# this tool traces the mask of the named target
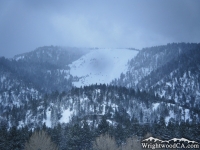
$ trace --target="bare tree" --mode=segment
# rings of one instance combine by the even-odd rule
[[[25,143],[25,150],[58,150],[58,148],[51,140],[50,136],[44,131],[37,131],[39,132],[34,132],[30,138],[28,142]]]
[[[141,143],[141,141],[135,136],[131,138],[129,138],[127,139],[125,144],[123,145],[122,146],[122,150],[142,150]]]
[[[93,149],[96,150],[119,150],[118,146],[117,146],[116,142],[112,137],[107,134],[104,134],[100,135],[100,136],[96,138],[95,142],[93,142]]]

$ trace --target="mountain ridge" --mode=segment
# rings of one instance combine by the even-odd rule
[[[41,47],[32,52],[24,54],[18,55],[11,60],[1,58],[1,91],[0,95],[1,103],[1,107],[6,110],[0,114],[3,116],[7,113],[14,108],[17,109],[26,105],[30,105],[31,109],[43,111],[43,115],[39,113],[39,118],[44,115],[48,118],[45,122],[53,127],[57,123],[51,123],[51,114],[54,114],[54,122],[59,122],[59,118],[66,123],[70,121],[69,117],[81,115],[74,112],[80,111],[79,106],[84,99],[87,99],[85,105],[89,105],[89,107],[99,107],[99,109],[105,109],[110,102],[106,102],[111,94],[114,99],[129,100],[130,94],[127,89],[134,89],[139,96],[140,101],[135,102],[138,108],[131,109],[127,107],[122,103],[122,107],[130,117],[129,119],[137,118],[140,124],[147,122],[151,123],[159,120],[162,116],[167,124],[173,120],[180,122],[183,121],[194,121],[199,122],[200,118],[198,106],[198,94],[199,78],[193,78],[190,73],[186,74],[184,72],[189,66],[196,70],[193,74],[198,76],[198,62],[195,68],[195,62],[199,59],[198,55],[193,56],[192,60],[188,59],[194,54],[199,54],[198,51],[199,44],[174,43],[163,46],[143,49],[139,51],[120,49],[93,49],[85,50],[84,55],[83,52],[66,61],[60,60],[59,56],[63,55],[63,58],[70,56],[74,53],[73,49],[70,51],[61,51],[65,53],[60,53],[60,47]],[[113,66],[118,66],[121,62],[122,67],[117,68],[118,73],[114,73],[114,78],[118,77],[118,79],[114,79],[109,88],[109,82],[100,81],[97,85],[95,82],[103,73],[91,82],[80,84],[79,89],[75,89],[74,82],[81,82],[81,73],[86,73],[86,77],[90,81],[92,76],[83,66],[91,61],[89,67],[93,66],[89,71],[99,71],[98,63],[104,69],[108,68],[106,72],[113,74],[112,70]],[[61,100],[63,91],[68,93],[71,100],[77,102],[69,105],[76,106],[72,108],[64,107],[61,110],[57,109],[62,107],[57,99]],[[54,102],[48,101],[45,107],[42,110],[39,105],[43,105],[45,98],[45,93],[54,95]],[[195,91],[191,94],[197,94],[194,98],[183,89],[183,83],[187,85],[187,89]],[[109,89],[114,85],[113,89],[116,94],[107,93],[107,96],[101,95],[102,91],[105,95],[105,89]],[[89,101],[94,101],[95,98],[104,100],[106,104],[98,104],[89,103]],[[180,73],[180,68],[176,69],[181,65],[184,76],[188,76],[188,78],[181,78]],[[56,106],[53,112],[47,110],[47,105],[52,107]],[[99,84],[104,86],[103,90],[95,89]],[[83,95],[73,95],[73,90],[78,91]],[[37,114],[27,110],[27,113],[32,117]],[[168,76],[175,77],[170,81],[163,78]],[[197,81],[195,86],[190,86],[193,81]],[[84,97],[83,90],[90,94]],[[38,106],[29,104],[38,101]],[[140,109],[140,115],[133,109]],[[156,115],[157,108],[162,115]],[[163,91],[171,90],[172,92],[166,92],[163,96]],[[185,94],[185,100],[183,100],[183,94]],[[174,111],[175,108],[181,112]],[[184,81],[178,84],[179,80]],[[177,89],[178,85],[182,90]],[[87,92],[87,88],[92,89]],[[60,98],[56,97],[61,94]],[[80,71],[80,67],[84,68]],[[173,50],[176,50],[174,55]],[[77,68],[78,72],[74,71]],[[40,125],[43,122],[40,120]],[[144,114],[147,115],[145,119]],[[121,73],[124,68],[126,69]],[[118,94],[122,92],[124,94]],[[173,92],[175,96],[173,98]],[[5,109],[7,107],[10,109]]]

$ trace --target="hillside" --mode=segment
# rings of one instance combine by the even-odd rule
[[[179,103],[188,107],[194,107],[198,109],[200,105],[199,104],[200,97],[199,93],[200,83],[200,45],[198,44],[174,43],[163,46],[160,46],[142,49],[135,58],[130,61],[128,71],[119,78],[117,80],[113,80],[112,84],[116,85],[121,86],[143,89],[152,93],[157,94],[161,97],[168,99],[177,103]]]
[[[115,137],[118,145],[124,144],[126,138],[137,135],[139,138],[150,132],[154,136],[167,140],[175,137],[192,139],[200,142],[199,132],[200,112],[200,44],[173,43],[168,45],[145,48],[139,51],[132,49],[78,49],[76,48],[64,49],[60,47],[49,46],[39,48],[31,52],[17,55],[12,59],[0,58],[0,133],[8,139],[14,133],[19,131],[26,135],[34,129],[39,129],[47,130],[52,135],[52,139],[59,145],[60,149],[72,148],[71,142],[79,142],[80,149],[84,147],[91,148],[91,141],[101,134],[106,132]],[[5,144],[5,141],[0,141],[0,149],[5,146],[1,147],[1,143]],[[24,143],[26,139],[22,138]],[[13,137],[17,137],[16,133]],[[84,140],[81,136],[85,136]]]
[[[54,65],[65,67],[67,65],[80,58],[80,57],[90,51],[88,50],[90,49],[82,48],[65,47],[53,46],[43,46],[45,47],[40,47],[36,49],[33,51],[22,54],[15,55],[13,59],[19,61],[17,60],[27,61],[25,62],[43,63],[48,63]]]
[[[137,55],[138,51],[126,49],[94,49],[96,50],[92,50],[88,53],[80,58],[69,65],[70,67],[70,74],[75,77],[77,77],[77,80],[72,83],[77,87],[94,84],[109,84],[113,79],[118,78],[119,78],[121,73],[125,73],[127,71],[128,67],[128,61],[133,58]]]
[[[123,108],[129,116],[129,120],[136,118],[141,123],[151,123],[157,120],[162,116],[165,120],[167,124],[171,118],[179,122],[189,120],[199,122],[199,87],[199,44],[190,44],[180,43],[178,44],[169,44],[165,46],[159,46],[150,48],[146,48],[140,51],[125,49],[88,49],[84,51],[80,49],[75,53],[74,48],[67,50],[52,46],[39,48],[34,51],[16,56],[13,60],[2,58],[0,59],[1,71],[0,97],[2,110],[1,115],[2,120],[14,121],[13,119],[5,118],[6,113],[8,117],[10,111],[14,109],[18,109],[26,106],[23,116],[23,121],[15,120],[15,124],[9,122],[9,126],[16,125],[27,125],[32,124],[32,120],[26,121],[28,114],[29,118],[36,116],[41,118],[40,113],[30,111],[33,106],[35,110],[42,109],[45,120],[39,119],[40,124],[36,119],[33,127],[40,126],[45,122],[50,127],[55,126],[56,122],[65,123],[70,122],[70,119],[77,116],[82,117],[93,114],[100,115],[105,115],[108,108],[114,106],[118,107],[112,113],[113,115],[119,106]],[[136,91],[138,93],[142,92],[136,101],[130,97]],[[105,92],[105,88],[109,89],[112,87],[104,87],[110,83],[116,87],[111,90]],[[156,115],[157,108],[161,108],[165,109],[165,113],[160,112]],[[54,98],[47,99],[44,95],[52,93]],[[68,94],[64,97],[59,95],[59,102],[56,96],[63,92]],[[52,120],[52,113],[58,115],[59,119]],[[97,89],[98,85],[104,85],[103,89]],[[42,108],[44,98],[46,102],[45,108]],[[180,111],[174,112],[175,107],[180,108]],[[130,108],[132,105],[137,107]],[[88,92],[87,85],[90,90]],[[133,93],[129,92],[133,89]],[[117,98],[117,102],[113,101]],[[140,115],[136,114],[140,111]],[[76,89],[77,86],[81,89]],[[125,104],[128,100],[128,105]],[[30,104],[29,110],[27,108]]]

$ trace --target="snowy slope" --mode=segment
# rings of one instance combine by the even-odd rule
[[[78,87],[86,85],[104,83],[106,84],[111,82],[114,78],[119,78],[121,73],[126,73],[128,66],[127,64],[129,60],[133,58],[137,55],[138,51],[126,49],[98,49],[96,50],[92,50],[88,53],[80,58],[69,65],[71,69],[70,68],[70,72],[72,76],[77,76],[79,80],[74,81],[73,84]]]

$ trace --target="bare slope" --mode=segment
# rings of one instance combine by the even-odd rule
[[[128,65],[128,61],[133,58],[137,55],[138,51],[126,49],[99,49],[95,50],[92,50],[88,53],[80,58],[69,65],[71,69],[70,70],[71,75],[73,76],[77,76],[77,80],[74,81],[73,84],[78,87],[86,85],[94,84],[98,83],[106,83],[104,84],[110,83],[113,79],[118,78],[119,78],[121,73],[125,73],[127,71]]]

